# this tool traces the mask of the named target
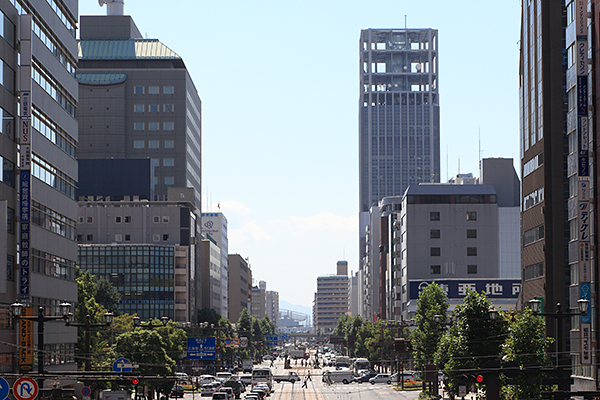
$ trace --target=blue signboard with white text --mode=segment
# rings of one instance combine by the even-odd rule
[[[208,360],[212,360],[216,359],[216,337],[192,337],[187,339],[187,359]]]

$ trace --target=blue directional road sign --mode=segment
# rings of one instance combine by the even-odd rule
[[[216,337],[193,337],[187,339],[187,358],[190,359],[208,360],[212,360],[216,359]]]
[[[113,364],[113,371],[116,372],[132,372],[132,369],[137,366],[133,364],[128,360],[124,358],[118,358]]]
[[[7,398],[9,394],[10,390],[10,387],[8,383],[5,379],[0,377],[0,400],[3,400]]]
[[[266,337],[266,345],[270,346],[274,346],[278,344],[278,337],[277,335],[267,334]]]

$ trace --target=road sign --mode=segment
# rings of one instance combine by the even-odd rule
[[[230,338],[226,338],[225,340],[225,344],[226,346],[230,346],[232,343],[232,339]]]
[[[0,400],[3,400],[7,398],[10,391],[10,387],[8,383],[5,379],[0,377]]]
[[[248,345],[248,338],[246,337],[241,337],[240,340],[240,347],[247,347]]]
[[[116,372],[132,372],[132,368],[136,368],[140,365],[131,363],[130,361],[124,358],[118,358],[113,364],[113,371]]]
[[[18,400],[31,400],[35,399],[38,393],[39,389],[37,383],[34,379],[30,378],[20,378],[15,381],[13,388],[13,393],[14,397]]]
[[[87,397],[91,395],[91,391],[90,387],[84,386],[81,390],[81,392],[82,396]]]
[[[266,344],[270,346],[273,346],[278,344],[278,339],[277,335],[268,334],[267,336],[266,334]]]
[[[240,343],[240,339],[238,338],[233,338],[232,342],[234,347],[239,347]]]
[[[212,360],[216,359],[216,337],[193,337],[187,339],[187,358],[189,359]]]

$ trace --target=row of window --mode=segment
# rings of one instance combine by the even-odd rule
[[[31,207],[32,223],[37,226],[50,231],[71,240],[75,240],[75,221],[37,202],[33,201]]]
[[[162,123],[157,122],[148,122],[147,124],[143,122],[134,122],[134,130],[137,131],[142,131],[146,130],[146,124],[147,126],[147,130],[152,131],[156,131],[160,130],[161,124]],[[162,130],[167,131],[173,131],[174,129],[174,123],[172,122],[163,122],[162,125]]]
[[[434,256],[436,257],[441,256],[441,248],[439,247],[431,247],[430,250],[430,256]],[[477,247],[467,247],[467,256],[477,256]]]
[[[32,107],[32,127],[35,129],[73,158],[75,157],[76,140],[70,135],[61,127],[45,115],[35,107]],[[6,119],[14,118],[12,116],[4,111],[3,118],[3,126],[5,118]]]
[[[469,221],[476,221],[477,219],[477,212],[475,211],[467,211],[466,214],[466,220]],[[431,213],[430,211],[430,221],[439,221],[441,220],[441,216],[440,212],[436,211],[432,211]]]
[[[148,105],[147,106],[147,112],[154,113],[158,113],[160,110],[160,104],[150,104]],[[146,105],[142,104],[134,104],[134,112],[139,113],[145,112],[146,108]],[[174,111],[174,105],[172,104],[163,104],[163,112],[168,113],[173,113]]]
[[[431,229],[430,232],[430,238],[433,239],[440,239],[441,237],[441,230],[439,229]],[[477,230],[475,229],[467,229],[466,232],[466,237],[469,239],[473,239],[477,238]]]
[[[115,216],[115,223],[132,223],[132,216]],[[81,224],[86,223],[90,224],[94,223],[94,216],[88,216],[86,217],[82,216],[78,216],[78,223]],[[161,216],[153,216],[153,223],[161,223]],[[171,221],[169,216],[162,216],[162,222],[167,224]]]
[[[147,148],[152,149],[159,149],[160,147],[160,142],[162,141],[156,140],[149,140],[147,146]],[[142,140],[135,140],[134,143],[134,149],[142,149],[146,148],[146,141]],[[166,149],[173,149],[174,147],[174,141],[172,140],[164,140],[163,143],[163,148]]]
[[[46,73],[40,65],[33,59],[32,79],[58,103],[75,119],[75,109],[76,111],[75,100],[68,93],[61,84],[56,81],[50,74]],[[14,72],[12,72],[13,76],[13,83],[14,81]]]
[[[437,275],[441,274],[441,265],[431,265],[430,268],[430,274],[433,275]],[[467,274],[477,274],[477,265],[467,265]]]
[[[152,95],[156,95],[160,94],[160,86],[148,86],[147,93]],[[163,86],[162,94],[169,95],[175,94],[174,93],[174,86]],[[140,95],[141,94],[145,94],[146,88],[143,86],[134,86],[134,94]]]
[[[76,185],[76,181],[57,168],[39,157],[34,153],[32,158],[31,169],[32,175],[64,194],[70,198],[75,200]]]
[[[127,242],[131,241],[131,234],[125,234],[117,233],[114,237],[114,242],[123,242],[123,241]],[[156,242],[165,241],[169,241],[169,234],[157,234],[156,232],[153,236],[153,241]],[[86,242],[94,242],[94,234],[86,234]],[[78,234],[76,238],[77,242],[82,243],[83,241],[83,234]]]

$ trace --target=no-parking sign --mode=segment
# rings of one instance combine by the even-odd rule
[[[91,395],[91,391],[90,387],[84,386],[81,390],[81,392],[82,396],[87,397]]]
[[[13,393],[14,397],[18,400],[32,400],[36,398],[38,394],[39,389],[37,383],[34,379],[30,378],[20,378],[15,381],[13,388]]]

